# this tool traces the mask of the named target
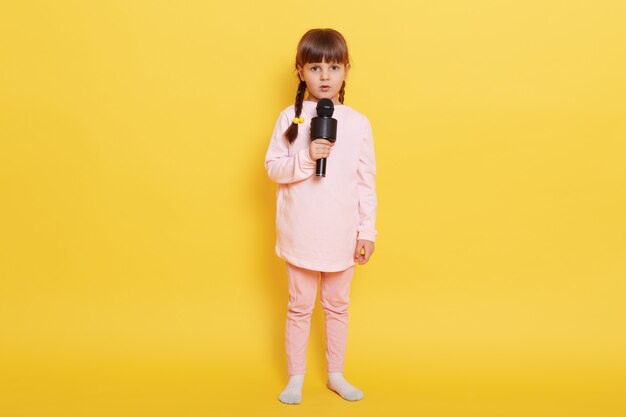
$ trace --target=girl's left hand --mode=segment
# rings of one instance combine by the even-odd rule
[[[367,240],[357,240],[357,243],[354,256],[355,261],[362,265],[368,262],[369,259],[375,250],[374,246],[374,242]],[[360,253],[363,251],[365,253]]]

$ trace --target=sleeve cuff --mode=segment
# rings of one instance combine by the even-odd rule
[[[366,240],[370,241],[375,242],[376,234],[377,233],[359,232],[357,235],[357,240]]]
[[[309,149],[308,147],[306,148],[301,150],[300,152],[301,156],[301,160],[304,165],[312,166],[316,166],[316,161],[312,160],[309,153]]]

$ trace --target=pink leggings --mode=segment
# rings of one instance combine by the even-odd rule
[[[321,273],[321,304],[325,314],[326,342],[326,355],[328,366],[328,372],[343,372],[348,326],[348,312],[350,284],[353,276],[354,265],[343,271],[335,272],[322,272],[306,269],[287,263],[289,296],[288,309],[286,325],[286,346],[288,375],[306,374],[306,349],[310,328],[310,321],[316,298],[319,277]]]

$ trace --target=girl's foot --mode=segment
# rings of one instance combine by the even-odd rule
[[[294,375],[290,377],[286,387],[280,394],[278,400],[286,404],[300,404],[302,397],[302,388],[304,379],[304,375]]]
[[[344,399],[350,401],[354,401],[361,400],[364,395],[362,391],[353,386],[345,380],[342,373],[328,373],[328,382],[327,387],[332,390],[338,394]]]

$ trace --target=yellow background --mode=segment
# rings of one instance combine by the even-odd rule
[[[622,1],[406,1],[315,2],[121,1],[19,1],[3,3],[0,13],[0,416],[280,416],[284,415],[397,416],[625,416],[626,358],[625,307],[626,247],[626,7]],[[346,103],[369,117],[373,126],[378,168],[378,238],[371,262],[356,269],[345,375],[366,393],[363,402],[347,403],[326,389],[323,323],[319,305],[313,319],[303,404],[295,408],[275,400],[286,380],[283,335],[287,293],[285,264],[274,255],[275,185],[267,178],[262,161],[279,111],[293,102],[297,82],[292,67],[299,36],[312,27],[333,27],[348,39],[353,66],[347,82]]]

